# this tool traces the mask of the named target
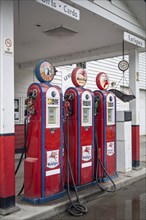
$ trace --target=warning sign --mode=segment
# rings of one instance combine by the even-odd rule
[[[13,42],[11,38],[4,38],[4,54],[11,55],[13,55]]]

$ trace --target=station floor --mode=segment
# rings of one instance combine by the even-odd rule
[[[45,203],[40,205],[33,205],[29,203],[21,201],[21,194],[20,196],[16,196],[16,207],[18,207],[18,211],[12,213],[4,216],[0,215],[0,220],[20,220],[33,219],[42,220],[52,218],[52,217],[60,214],[66,211],[67,205],[69,204],[69,200],[67,194],[63,198],[50,202]],[[138,181],[146,177],[146,142],[142,141],[140,144],[140,167],[137,169],[133,169],[132,171],[125,173],[118,173],[118,177],[113,179],[114,180],[117,190],[123,188],[128,185]],[[101,192],[101,191],[97,186],[93,186],[78,192],[81,203],[84,204],[95,199],[100,198],[104,196],[106,192]],[[18,172],[16,176],[16,195],[19,193],[21,188],[23,184],[23,161]],[[19,154],[15,155],[15,160],[16,166],[17,166],[20,156]],[[109,189],[113,185],[109,182],[103,184],[104,187],[108,186]],[[73,191],[71,194],[73,201],[77,200],[76,199]]]

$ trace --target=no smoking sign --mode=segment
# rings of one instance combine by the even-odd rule
[[[12,39],[8,38],[4,38],[4,54],[9,55],[13,55],[13,44]]]

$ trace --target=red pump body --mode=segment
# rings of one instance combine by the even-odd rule
[[[97,163],[98,157],[99,157],[103,165],[110,177],[113,177],[117,175],[116,170],[116,100],[115,95],[110,92],[106,91],[102,91],[96,90],[98,91],[94,91],[94,97],[98,99],[98,105],[96,114],[95,119],[95,134],[97,138],[97,150],[95,153],[95,164]],[[99,180],[103,181],[103,182],[107,180],[108,178],[102,167],[100,163],[98,163],[98,176]]]
[[[26,158],[24,162],[24,193],[23,200],[33,203],[41,203],[46,202],[53,199],[58,198],[63,195],[64,191],[63,172],[63,135],[62,93],[59,87],[55,86],[50,86],[46,84],[42,83],[33,83],[29,88],[27,93],[28,99],[28,117],[29,119],[27,137],[27,149]]]
[[[94,176],[94,138],[93,119],[94,121],[93,114],[93,102],[94,100],[93,93],[80,87],[76,88],[70,88],[66,90],[65,95],[65,111],[64,115],[65,119],[64,133],[65,137],[65,142],[67,143],[68,147],[70,160],[74,178],[75,179],[75,183],[77,187],[81,187],[89,184],[93,182]],[[72,185],[72,181],[70,178],[70,185]],[[65,156],[66,158],[66,153]]]

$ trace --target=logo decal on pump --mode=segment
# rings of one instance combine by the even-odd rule
[[[58,105],[58,99],[54,99],[48,98],[48,104],[53,105]]]
[[[114,142],[108,142],[107,145],[107,154],[108,156],[112,156],[114,153]]]
[[[91,146],[82,146],[82,160],[85,161],[89,161],[92,157],[92,152],[91,147],[93,146],[89,145]]]
[[[57,167],[59,164],[59,150],[52,150],[54,151],[49,151],[45,152],[47,153],[47,167],[52,169],[53,168]]]

